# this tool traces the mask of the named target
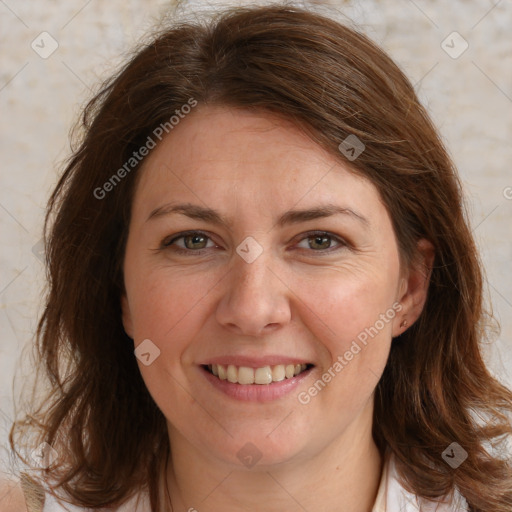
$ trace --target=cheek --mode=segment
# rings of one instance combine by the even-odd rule
[[[194,339],[198,339],[207,314],[205,309],[208,299],[208,291],[212,289],[216,281],[205,275],[188,274],[159,268],[150,270],[144,273],[144,279],[134,279],[131,289],[127,288],[132,316],[135,342],[136,346],[144,340],[148,339],[158,347],[159,356],[147,366],[138,361],[140,372],[151,395],[161,410],[166,411],[168,417],[189,417],[197,405],[189,393],[184,391],[183,384],[186,380],[185,369],[191,358],[187,356]]]
[[[394,309],[396,281],[399,273],[391,267],[388,271],[356,270],[339,269],[329,271],[310,279],[297,279],[294,291],[304,305],[301,309],[301,317],[308,317],[307,324],[315,327],[317,338],[322,341],[331,352],[337,355],[349,345],[351,341],[377,324],[377,330],[387,337],[391,331],[392,320],[397,313]],[[381,314],[385,317],[383,322]]]
[[[335,425],[356,415],[373,393],[387,361],[391,342],[392,324],[401,306],[396,301],[396,290],[399,274],[398,260],[391,258],[387,260],[383,258],[381,264],[345,266],[323,276],[317,275],[313,282],[301,281],[299,295],[304,304],[301,310],[301,316],[315,336],[320,341],[323,354],[322,363],[314,379],[299,397],[300,403],[322,412],[328,424],[331,420]]]
[[[132,281],[127,283],[127,292],[133,326],[135,343],[139,343],[145,339],[149,339],[157,345],[163,354],[179,354],[185,349],[188,343],[201,328],[209,293],[214,287],[218,279],[213,278],[213,273],[189,271],[183,268],[179,270],[167,267],[149,268],[145,271],[133,275]]]
[[[330,277],[329,286],[320,291],[320,287],[311,287],[304,284],[304,290],[299,294],[304,303],[300,314],[302,319],[319,343],[319,351],[322,355],[318,369],[313,379],[299,392],[298,400],[314,418],[321,414],[323,424],[327,429],[331,425],[345,425],[359,413],[372,395],[386,364],[390,348],[393,319],[397,313],[391,286],[387,286],[387,279],[349,279],[345,277],[337,280]]]

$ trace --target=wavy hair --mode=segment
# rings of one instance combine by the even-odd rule
[[[48,288],[45,308],[39,322],[36,339],[37,354],[51,389],[47,396],[35,403],[32,411],[12,426],[10,441],[19,456],[25,433],[34,433],[64,455],[46,471],[77,506],[99,507],[122,503],[140,488],[148,488],[153,509],[158,510],[158,475],[170,449],[164,417],[145,387],[121,319],[120,297],[123,292],[122,262],[139,162],[102,199],[97,191],[128,161],[160,124],[168,122],[172,115],[192,98],[200,104],[215,104],[271,112],[293,121],[321,146],[376,186],[390,214],[403,265],[414,260],[417,240],[427,238],[436,248],[427,302],[418,321],[393,343],[387,365],[375,391],[373,434],[380,451],[391,450],[404,486],[420,496],[435,499],[458,488],[474,512],[509,512],[512,508],[512,471],[510,462],[497,456],[488,446],[511,434],[512,393],[491,376],[483,361],[481,347],[490,321],[483,308],[482,269],[467,219],[458,175],[430,119],[408,80],[394,62],[366,36],[323,15],[290,4],[226,9],[206,19],[177,22],[158,33],[131,56],[129,61],[85,107],[80,123],[81,135],[50,199],[45,224],[45,238]],[[356,135],[367,147],[357,160],[348,162],[337,147],[349,135]],[[464,448],[469,456],[458,468],[452,469],[440,455],[454,441]]]

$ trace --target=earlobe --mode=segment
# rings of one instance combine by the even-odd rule
[[[122,319],[123,324],[125,332],[129,337],[133,339],[133,327],[130,308],[129,307],[128,300],[125,293],[121,297]]]
[[[394,325],[392,336],[395,337],[401,334],[417,320],[421,313],[427,298],[431,275],[434,262],[435,252],[433,244],[429,241],[425,239],[421,239],[418,243],[416,256],[408,270],[406,277],[402,279],[399,296],[399,301],[402,306],[398,320]]]

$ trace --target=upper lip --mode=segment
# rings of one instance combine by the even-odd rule
[[[210,358],[198,364],[201,365],[211,365],[215,364],[224,366],[233,365],[239,367],[261,368],[267,366],[298,364],[312,364],[311,361],[302,358],[279,355],[273,355],[257,357],[226,355],[227,356],[219,356]]]

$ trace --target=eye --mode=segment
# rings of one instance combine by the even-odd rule
[[[215,246],[208,236],[204,233],[195,231],[182,233],[170,239],[169,238],[164,240],[161,245],[162,248],[167,248],[174,246],[175,251],[179,253],[201,253],[202,249],[212,248],[212,244],[207,248],[208,240]],[[182,241],[181,245],[176,242]]]
[[[331,252],[331,250],[336,250],[340,248],[349,245],[338,237],[328,232],[323,232],[317,231],[313,232],[306,233],[306,236],[302,238],[300,243],[296,246],[298,247],[312,250],[315,252]],[[337,242],[339,246],[333,249],[332,245],[333,241]],[[301,247],[301,243],[305,243],[304,242],[308,245],[305,248],[304,245]]]
[[[202,232],[196,231],[192,231],[183,233],[164,239],[161,244],[161,249],[165,249],[172,248],[173,251],[179,254],[190,255],[200,255],[207,250],[217,246],[213,242],[209,236]],[[318,231],[304,233],[296,247],[312,251],[318,253],[325,253],[335,251],[350,245],[337,236],[328,232]],[[332,247],[333,242],[337,243],[339,247]]]

